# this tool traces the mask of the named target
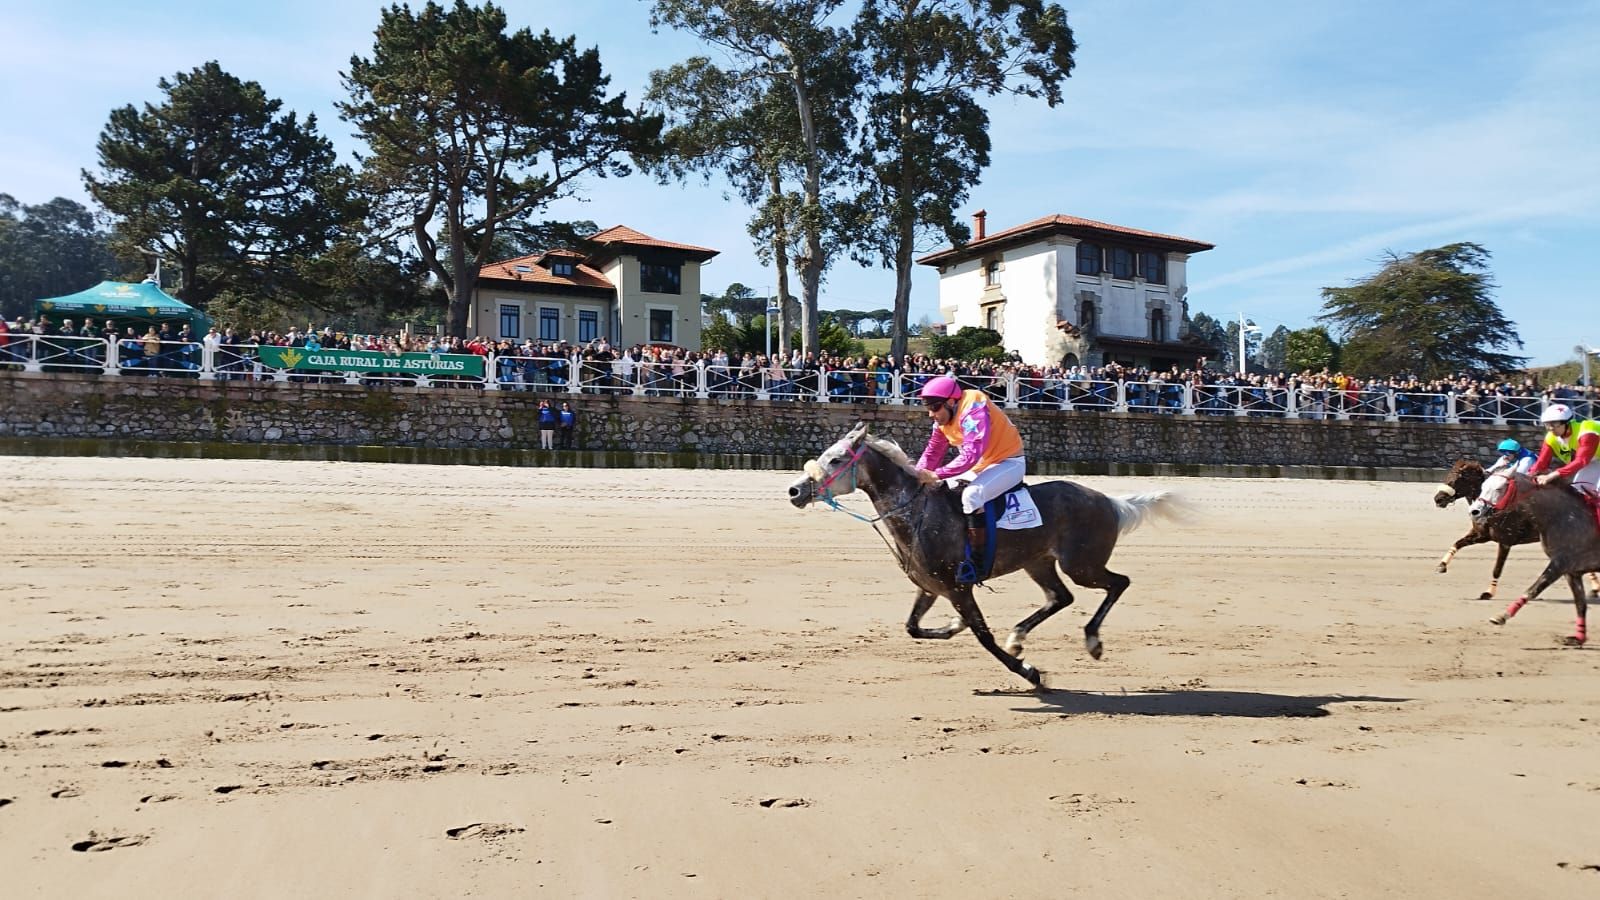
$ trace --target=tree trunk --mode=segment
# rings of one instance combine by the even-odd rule
[[[908,158],[915,122],[907,100],[915,86],[916,71],[908,58],[901,73],[901,97],[898,121],[900,157],[899,178],[893,208],[895,219],[895,263],[896,283],[891,332],[890,352],[903,367],[908,346],[909,315],[916,222],[916,206],[911,195],[915,189]],[[909,18],[915,3],[906,6],[904,13]]]
[[[450,249],[450,266],[454,283],[449,292],[449,311],[448,324],[449,334],[454,337],[466,338],[467,321],[477,274],[470,266],[465,251],[464,242],[453,234]]]
[[[776,273],[776,293],[779,305],[779,353],[786,365],[791,352],[792,302],[788,288],[788,227],[782,207],[782,189],[779,174],[775,168],[768,175],[770,196],[773,200],[775,213],[772,241],[773,256]]]
[[[912,288],[912,272],[914,244],[913,223],[903,220],[897,238],[895,269],[896,280],[891,335],[890,353],[900,365],[904,365],[908,348],[909,312]]]
[[[477,272],[469,265],[464,227],[465,214],[463,193],[459,183],[451,183],[447,200],[447,222],[449,229],[449,268],[452,284],[446,286],[449,299],[448,334],[453,337],[466,338],[466,329]]]
[[[790,59],[790,80],[796,99],[802,137],[806,148],[804,190],[801,220],[804,242],[803,255],[798,262],[802,288],[801,328],[802,334],[802,349],[806,352],[819,352],[818,298],[821,274],[825,264],[822,246],[821,199],[821,164],[817,142],[817,136],[807,84],[799,62],[790,48],[783,47]]]

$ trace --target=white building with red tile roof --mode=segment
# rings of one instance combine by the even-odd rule
[[[985,211],[974,215],[973,240],[962,246],[945,249],[920,258],[918,263],[938,268],[940,310],[950,333],[969,326],[990,328],[1003,334],[1005,347],[1032,364],[1100,365],[1111,362],[1164,369],[1174,364],[1189,365],[1208,351],[1181,340],[1187,294],[1186,269],[1190,255],[1214,248],[1202,241],[1065,215],[1048,216],[988,235],[985,229]]]
[[[622,348],[639,343],[659,343],[699,350],[701,321],[700,268],[719,253],[707,248],[657,239],[620,224],[585,239],[586,251],[559,249],[489,264],[480,269],[467,332],[497,340],[585,343],[600,337]]]

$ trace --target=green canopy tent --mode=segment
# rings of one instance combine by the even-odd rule
[[[35,313],[47,316],[58,326],[63,318],[91,318],[96,325],[108,318],[114,320],[120,330],[130,325],[139,326],[141,335],[147,325],[172,322],[176,328],[187,322],[198,339],[210,328],[210,320],[203,313],[164,293],[159,286],[150,281],[135,284],[105,281],[93,287],[67,296],[36,300]]]

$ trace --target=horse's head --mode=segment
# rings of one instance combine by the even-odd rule
[[[846,435],[804,466],[804,475],[790,485],[788,491],[790,502],[802,509],[821,496],[837,496],[850,493],[857,487],[856,467],[864,451],[868,430],[866,423],[860,422]]]
[[[1434,501],[1438,507],[1443,508],[1459,499],[1465,499],[1471,502],[1478,498],[1484,485],[1485,471],[1482,465],[1473,460],[1461,459],[1456,461],[1434,495]]]
[[[1520,493],[1519,480],[1497,472],[1483,480],[1480,492],[1469,508],[1470,514],[1475,521],[1481,521],[1514,505]]]

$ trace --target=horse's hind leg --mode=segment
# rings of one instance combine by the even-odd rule
[[[1551,562],[1525,593],[1507,606],[1506,610],[1490,618],[1490,623],[1496,625],[1504,625],[1508,620],[1516,615],[1530,600],[1535,598],[1558,579],[1561,575],[1555,562]]]
[[[1106,590],[1107,594],[1085,628],[1085,636],[1086,648],[1093,659],[1101,659],[1103,647],[1099,634],[1101,624],[1120,596],[1131,583],[1127,577],[1103,568],[1099,572],[1092,575],[1083,575],[1069,570],[1069,574],[1074,582],[1084,587],[1101,588]]]
[[[1582,576],[1578,574],[1569,574],[1567,578],[1573,594],[1576,618],[1574,634],[1563,639],[1563,643],[1568,646],[1581,647],[1586,643],[1586,618],[1587,596]]]
[[[1488,590],[1480,594],[1479,600],[1488,600],[1493,598],[1497,590],[1498,582],[1501,575],[1510,550],[1510,544],[1500,543],[1498,547],[1496,561],[1492,573],[1491,581]]]
[[[983,647],[987,650],[1009,670],[1027,680],[1036,687],[1042,687],[1042,675],[1034,666],[1012,656],[999,646],[992,635],[969,587],[962,586],[955,589],[950,596],[952,604]]]
[[[1020,659],[1023,655],[1023,645],[1031,630],[1061,610],[1071,605],[1074,599],[1066,585],[1058,575],[1055,561],[1052,557],[1036,561],[1025,567],[1025,571],[1046,593],[1046,602],[1043,606],[1016,625],[1004,643],[1004,649],[1012,655]]]
[[[920,590],[914,601],[913,607],[907,622],[907,632],[914,639],[948,639],[966,628],[966,624],[961,618],[953,618],[946,628],[930,629],[922,627],[921,621],[937,598],[935,594]]]

